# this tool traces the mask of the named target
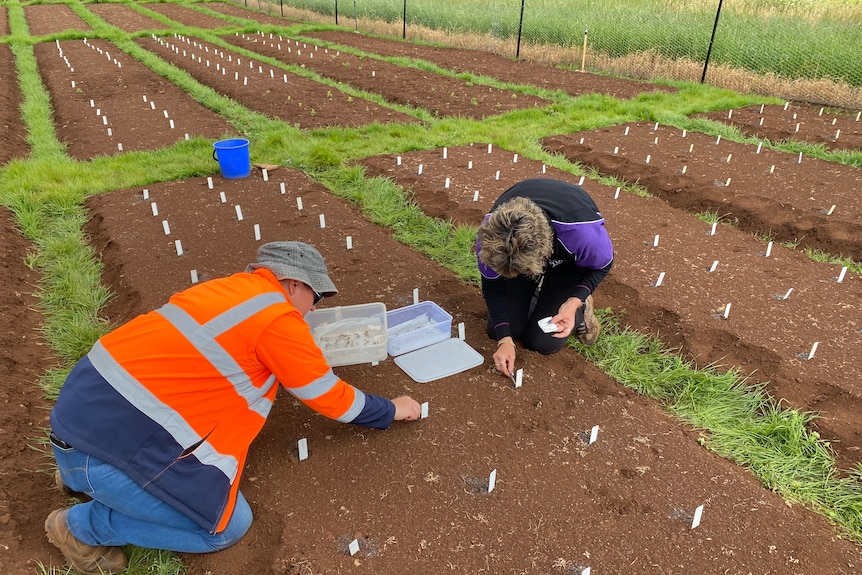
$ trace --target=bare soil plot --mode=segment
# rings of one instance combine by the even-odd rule
[[[832,150],[841,149],[862,150],[862,112],[843,111],[796,103],[788,103],[783,106],[773,105],[751,106],[745,108],[692,115],[732,125],[740,130],[745,135],[768,139],[773,142],[784,141],[803,141],[815,144],[821,144],[826,148]]]
[[[168,28],[165,24],[142,13],[125,4],[113,3],[88,3],[86,8],[112,25],[117,27],[126,32],[134,32],[142,30],[158,30]]]
[[[735,142],[699,133],[686,133],[676,128],[641,122],[615,126],[594,131],[544,138],[543,145],[549,152],[561,154],[570,160],[630,182],[637,182],[672,205],[693,212],[712,212],[731,221],[741,229],[757,234],[769,235],[779,242],[796,242],[801,245],[862,261],[862,173],[860,169],[793,154]]]
[[[300,22],[279,17],[256,11],[232,4],[218,3],[201,3],[200,6],[227,15],[247,19],[253,22],[283,26],[291,26]]]
[[[412,68],[399,66],[371,58],[361,58],[349,53],[326,49],[294,39],[270,34],[237,35],[223,38],[231,43],[290,64],[299,65],[314,71],[323,76],[348,84],[365,91],[380,94],[393,103],[425,108],[433,112],[437,116],[455,116],[479,119],[517,109],[543,106],[551,103],[538,97],[480,85]]]
[[[75,30],[86,31],[91,30],[90,26],[85,22],[65,4],[35,4],[23,6],[24,14],[28,24],[29,31],[32,36],[38,36],[52,34],[68,30]]]
[[[29,152],[29,146],[26,141],[26,131],[21,114],[22,97],[18,80],[18,75],[12,50],[7,44],[0,44],[0,139],[4,143],[0,148],[0,165],[5,164],[15,158],[25,158]]]
[[[232,24],[226,20],[204,14],[189,7],[183,5],[171,3],[150,3],[141,5],[146,8],[159,13],[169,18],[174,21],[184,25],[197,28],[214,29],[231,26]]]
[[[387,56],[407,57],[432,62],[443,68],[496,78],[515,84],[528,84],[550,89],[559,89],[573,96],[579,96],[591,93],[607,94],[621,99],[628,99],[645,92],[676,92],[674,88],[625,79],[599,76],[588,73],[554,68],[516,60],[493,54],[465,49],[434,47],[366,36],[350,32],[327,31],[311,33],[306,36],[346,46],[354,47],[366,52]]]
[[[405,564],[421,571],[574,573],[583,566],[612,573],[709,572],[803,573],[814,570],[850,574],[862,560],[855,546],[833,536],[827,523],[797,507],[789,507],[741,469],[701,449],[687,429],[675,423],[652,402],[629,393],[570,351],[548,357],[521,352],[526,384],[518,389],[484,365],[429,384],[415,384],[390,359],[379,364],[336,367],[338,374],[372,392],[389,395],[408,393],[429,404],[429,419],[379,432],[347,427],[319,418],[283,395],[253,449],[243,489],[257,517],[244,541],[219,554],[183,556],[191,574],[345,572],[385,575],[403,573]],[[483,305],[477,288],[463,285],[444,270],[391,239],[388,232],[366,222],[355,207],[337,199],[296,171],[278,168],[265,183],[257,170],[249,179],[226,181],[215,175],[211,191],[204,178],[149,186],[145,201],[142,189],[127,189],[92,197],[87,204],[94,217],[88,231],[105,264],[105,278],[122,296],[108,311],[117,320],[160,303],[174,290],[190,285],[192,268],[204,279],[242,269],[262,240],[289,237],[319,245],[342,292],[325,307],[382,301],[391,309],[411,303],[413,287],[465,323],[467,342],[487,357],[494,345],[483,333]],[[298,439],[308,439],[310,459],[299,463],[294,452]],[[599,424],[599,441],[587,447],[583,434]],[[704,503],[702,525],[691,530],[692,513]],[[352,558],[346,548],[351,540],[358,539],[361,550]],[[489,473],[497,469],[496,488],[487,494]],[[618,226],[614,235],[628,235],[628,226]],[[537,166],[519,162],[524,171],[534,172]],[[159,217],[153,217],[150,202],[157,202]],[[170,235],[164,235],[163,218],[170,223]],[[176,239],[182,242],[183,256],[177,256]],[[254,224],[259,226],[261,241],[255,241]],[[348,234],[354,249],[345,247]]]
[[[583,185],[596,199],[615,245],[615,266],[596,294],[598,306],[609,306],[638,331],[657,334],[669,347],[676,347],[702,365],[713,363],[752,373],[752,383],[769,381],[770,392],[804,410],[821,412],[820,432],[831,439],[846,469],[859,460],[858,447],[862,441],[862,426],[854,415],[862,408],[862,391],[854,367],[857,357],[852,351],[862,342],[862,315],[854,311],[862,304],[862,283],[855,274],[847,273],[842,283],[835,283],[841,266],[813,262],[799,252],[775,245],[766,258],[766,242],[730,226],[718,225],[714,236],[710,225],[660,198],[644,198],[584,179]],[[574,176],[516,156],[511,152],[479,145],[447,149],[445,160],[441,150],[414,151],[399,158],[391,155],[364,158],[367,176],[388,176],[411,191],[424,212],[439,218],[477,226],[499,193],[523,178],[554,177],[580,183]],[[820,342],[814,358],[806,360],[814,342]],[[722,317],[729,302],[732,308],[727,318]]]
[[[96,156],[162,148],[189,137],[216,138],[235,131],[228,122],[192,99],[189,95],[123,52],[114,45],[104,40],[70,40],[57,43],[42,43],[34,46],[41,76],[51,95],[55,121],[60,140],[66,143],[69,155],[85,161]]]
[[[355,127],[372,123],[398,122],[402,123],[417,122],[416,118],[350,95],[337,89],[221,48],[196,38],[137,39],[139,44],[192,75],[198,81],[260,113],[277,118],[301,128],[317,128],[329,126]]]
[[[37,385],[44,370],[53,366],[54,361],[40,331],[42,319],[36,308],[37,302],[34,292],[39,279],[38,273],[26,265],[27,255],[33,248],[13,225],[13,215],[6,207],[0,207],[0,272],[3,287],[0,291],[0,322],[4,327],[0,332],[0,428],[0,469],[0,572],[9,575],[31,574],[37,570],[36,560],[48,561],[52,556],[52,547],[45,538],[43,524],[46,514],[56,507],[63,505],[66,498],[52,488],[51,474],[37,472],[49,469],[50,459],[37,450],[36,437],[43,437],[51,403],[44,398]]]

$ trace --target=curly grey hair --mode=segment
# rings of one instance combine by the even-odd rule
[[[520,275],[535,278],[542,274],[547,260],[553,253],[554,232],[544,210],[531,200],[523,197],[515,197],[505,202],[492,211],[489,218],[479,226],[478,233],[480,245],[479,260],[504,277],[510,278]]]

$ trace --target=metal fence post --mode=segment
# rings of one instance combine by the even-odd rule
[[[523,24],[524,10],[525,0],[521,0],[521,5],[519,23],[517,40],[516,55],[516,59],[519,58],[521,40],[522,28]]]
[[[723,0],[719,0],[719,2],[717,10],[713,28],[708,47],[708,50],[705,59],[704,66],[701,79],[701,83],[704,84],[711,53],[719,20]]]
[[[406,40],[406,29],[407,7],[407,0],[404,0],[403,5],[403,27],[402,38]]]

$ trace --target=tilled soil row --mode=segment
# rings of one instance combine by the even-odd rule
[[[311,32],[305,36],[344,46],[349,46],[369,53],[392,57],[404,57],[427,61],[446,69],[496,78],[514,84],[526,84],[554,90],[560,90],[575,97],[593,93],[605,94],[622,99],[629,99],[641,93],[658,92],[676,92],[674,88],[627,79],[599,76],[584,72],[553,68],[479,51],[444,47],[436,47],[371,37],[342,31]]]
[[[641,122],[585,132],[549,137],[541,140],[545,149],[604,174],[638,184],[675,207],[693,212],[712,212],[718,216],[729,219],[742,230],[770,237],[779,242],[787,242],[862,261],[862,200],[857,192],[862,188],[862,170],[847,166],[727,140],[699,133],[685,132],[673,127]]]
[[[384,107],[372,102],[350,95],[335,88],[222,48],[196,38],[172,37],[168,38],[141,38],[137,40],[140,45],[187,72],[198,81],[262,114],[280,119],[299,128],[318,128],[330,126],[356,127],[374,123],[398,122],[402,123],[419,122],[416,118]]]
[[[745,108],[692,115],[696,118],[706,118],[736,127],[745,135],[769,140],[773,142],[790,141],[801,141],[821,145],[830,150],[862,150],[862,112],[842,112],[799,103],[787,103],[783,106],[773,105],[750,106]]]
[[[425,108],[439,117],[452,116],[478,119],[522,108],[541,107],[551,102],[530,95],[479,85],[455,78],[413,68],[394,65],[378,59],[357,56],[346,52],[324,48],[295,39],[271,34],[241,35],[222,38],[226,41],[263,55],[275,58],[283,62],[312,70],[323,76],[348,84],[364,91],[380,94],[389,101],[402,105]]]
[[[110,155],[127,152],[156,150],[193,137],[217,138],[234,130],[228,122],[192,99],[188,94],[126,54],[113,44],[103,40],[68,41],[36,44],[34,49],[39,65],[39,72],[51,96],[59,139],[66,144],[69,155],[82,160],[88,160],[101,155]]]

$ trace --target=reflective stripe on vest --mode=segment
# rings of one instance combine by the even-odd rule
[[[273,403],[264,396],[276,382],[275,376],[271,375],[260,389],[255,387],[233,358],[214,338],[272,305],[284,303],[284,296],[277,293],[265,293],[245,301],[223,312],[204,324],[199,323],[177,305],[168,303],[157,311],[232,385],[237,395],[245,399],[249,409],[266,419]],[[193,455],[204,464],[218,467],[233,483],[238,471],[238,459],[232,455],[219,452],[187,423],[183,417],[156,396],[114,359],[99,340],[88,354],[94,366],[125,399],[169,432],[184,449],[196,445]]]

